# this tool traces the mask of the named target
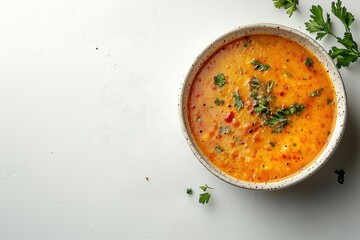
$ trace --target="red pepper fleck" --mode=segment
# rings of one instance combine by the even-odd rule
[[[280,92],[280,96],[282,97],[286,94],[284,92]]]
[[[282,155],[282,156],[285,160],[287,158],[286,155]]]
[[[224,119],[226,122],[230,123],[234,117],[235,115],[233,111],[232,111],[228,113]]]

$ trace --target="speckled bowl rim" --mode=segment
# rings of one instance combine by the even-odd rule
[[[297,30],[283,25],[268,23],[260,23],[258,24],[248,25],[240,27],[220,37],[208,46],[196,59],[187,74],[183,83],[179,100],[179,112],[182,131],[190,148],[202,165],[218,178],[228,183],[241,188],[253,190],[266,190],[270,191],[282,189],[292,186],[311,176],[327,162],[335,151],[341,140],[344,133],[347,119],[347,99],[344,84],[340,74],[335,64],[324,48],[317,42],[305,34]],[[189,91],[193,80],[196,74],[208,57],[223,45],[241,37],[255,34],[271,34],[281,36],[292,40],[304,46],[316,55],[325,67],[333,83],[337,98],[337,117],[332,135],[328,144],[312,163],[302,169],[298,172],[286,178],[275,181],[259,183],[248,182],[236,179],[224,173],[213,164],[207,158],[198,147],[192,136],[187,116],[187,104]]]

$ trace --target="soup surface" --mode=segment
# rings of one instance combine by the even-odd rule
[[[188,117],[192,134],[199,148],[212,163],[228,175],[241,180],[252,182],[265,182],[277,180],[286,177],[295,173],[312,162],[328,142],[336,119],[336,97],[334,88],[326,70],[315,56],[308,50],[297,43],[282,37],[271,35],[254,35],[237,39],[225,45],[210,56],[196,75],[191,87],[187,105],[188,111]]]

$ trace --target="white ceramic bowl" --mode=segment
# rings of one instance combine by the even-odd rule
[[[341,139],[345,129],[347,114],[347,106],[345,88],[340,74],[335,64],[324,48],[314,40],[308,36],[294,29],[285,26],[274,24],[255,24],[241,27],[233,31],[222,36],[209,45],[196,59],[189,71],[184,81],[179,101],[179,107],[181,124],[183,133],[190,148],[199,161],[213,174],[226,182],[242,188],[257,190],[273,190],[282,189],[298,183],[312,175],[325,164],[335,151]],[[330,141],[322,152],[312,163],[295,174],[281,180],[262,183],[247,182],[236,179],[224,173],[214,166],[201,151],[194,140],[189,125],[187,114],[187,103],[190,88],[196,74],[208,57],[222,46],[236,39],[249,35],[254,35],[256,34],[270,34],[284,37],[292,40],[304,46],[309,50],[313,52],[326,68],[334,85],[337,97],[337,116],[335,126]]]

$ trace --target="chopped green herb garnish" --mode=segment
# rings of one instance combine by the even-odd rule
[[[276,112],[271,114],[268,118],[263,124],[271,127],[275,127],[273,131],[273,133],[279,133],[288,122],[288,119],[285,117],[300,112],[306,107],[303,105],[294,104],[289,107],[290,108],[277,109]]]
[[[206,184],[202,186],[200,186],[198,187],[204,191],[207,191],[207,189],[215,189],[211,187],[210,187]]]
[[[214,84],[217,86],[221,87],[225,85],[226,83],[227,85],[227,82],[225,78],[225,75],[221,73],[217,75],[214,78]]]
[[[290,115],[294,114],[298,112],[301,112],[305,107],[304,105],[300,104],[301,105],[296,104],[292,104],[289,108],[279,109],[278,108],[277,113],[280,113],[286,115]]]
[[[297,10],[297,6],[299,3],[299,1],[297,0],[273,0],[273,3],[275,7],[280,9],[282,7],[287,10],[286,13],[291,17],[293,13]]]
[[[254,60],[250,63],[254,65],[254,67],[253,67],[255,70],[258,69],[261,71],[265,71],[270,69],[270,66],[268,65],[263,64],[256,60]]]
[[[211,187],[209,187],[206,183],[204,186],[200,186],[198,187],[204,191],[204,193],[200,194],[199,199],[199,203],[204,204],[209,202],[211,195],[210,193],[206,192],[208,189],[215,189]]]
[[[218,146],[214,146],[216,147],[214,148],[217,153],[221,153],[225,151],[224,150],[221,146],[217,145]]]
[[[277,83],[271,81],[267,83],[267,93],[270,93],[272,86],[273,88],[276,84]]]
[[[271,95],[264,95],[264,87],[260,87],[264,84],[260,82],[260,80],[255,77],[249,82],[249,85],[253,88],[250,95],[252,97],[253,101],[253,108],[254,112],[259,113],[264,113],[269,114],[270,112],[269,104],[271,99]],[[271,89],[275,84],[274,82],[268,82],[266,88],[266,92],[270,94]]]
[[[307,57],[304,62],[305,65],[309,67],[313,67],[314,62],[313,61],[310,57]]]
[[[253,100],[253,111],[262,115],[258,115],[264,119],[263,125],[273,128],[273,133],[281,132],[283,128],[288,122],[287,116],[300,112],[306,107],[302,104],[293,104],[287,108],[276,109],[273,113],[270,108],[270,102],[272,98],[270,94],[271,90],[277,83],[271,81],[266,83],[266,86],[255,77],[248,83],[253,89],[250,88],[251,92],[250,95]]]
[[[191,195],[193,192],[192,188],[188,188],[186,191],[187,194]]]
[[[259,78],[258,80],[255,76],[249,83],[251,87],[258,88],[260,87],[260,83]]]
[[[234,105],[238,111],[242,110],[240,109],[243,108],[243,103],[240,97],[240,96],[237,91],[233,94],[234,99],[235,97],[235,101]]]
[[[210,199],[211,195],[211,194],[207,192],[200,194],[199,201],[199,203],[204,204],[206,203],[207,205]]]
[[[214,102],[215,102],[215,104],[219,106],[224,104],[224,100],[221,99],[221,100],[218,98],[216,98]]]
[[[260,106],[254,107],[254,111],[258,113],[268,113],[270,111],[268,107],[263,105],[258,105]]]
[[[329,105],[334,101],[332,99],[327,99],[327,105]]]
[[[275,130],[274,128],[273,133],[276,133],[281,132],[282,128],[287,124],[288,120],[284,115],[278,114],[274,114],[276,115],[270,115],[268,120],[264,121],[263,125],[267,125],[271,127],[275,127]]]
[[[273,147],[275,147],[276,143],[274,142],[269,142],[269,144]]]
[[[263,97],[258,100],[254,107],[254,111],[258,113],[264,113],[269,114],[270,110],[268,106],[269,104],[270,98],[271,100],[270,96],[266,97]]]
[[[257,90],[253,89],[250,95],[254,100],[256,100],[258,95],[258,94]]]
[[[220,126],[219,128],[219,132],[223,134],[226,134],[230,132],[231,131],[231,127],[229,126]]]
[[[231,127],[227,126],[222,126],[220,127],[219,128],[219,132],[223,134],[229,134],[227,133],[231,132]]]
[[[325,89],[321,88],[315,91],[310,94],[311,97],[315,97],[319,95],[320,95],[320,93]]]

